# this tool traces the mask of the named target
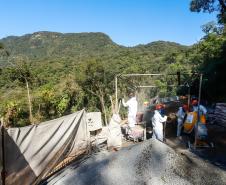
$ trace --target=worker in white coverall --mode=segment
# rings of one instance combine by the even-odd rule
[[[167,116],[165,116],[161,115],[161,111],[163,110],[163,105],[159,104],[157,104],[155,108],[156,109],[154,113],[154,116],[152,118],[153,134],[152,138],[155,138],[161,141],[163,141],[163,123],[166,122],[167,118]]]
[[[188,111],[188,107],[185,103],[182,107],[179,107],[179,109],[176,115],[177,115],[177,137],[180,137],[181,135],[181,131],[182,129],[185,116]]]
[[[124,107],[128,107],[128,125],[131,129],[132,128],[135,126],[136,122],[136,118],[138,103],[134,93],[130,93],[129,96],[130,98],[126,103],[124,99],[122,99],[122,102]]]

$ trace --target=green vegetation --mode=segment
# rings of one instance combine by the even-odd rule
[[[226,81],[226,77],[225,73],[226,69],[226,26],[225,28],[226,20],[226,0],[191,0],[190,6],[190,10],[194,12],[207,12],[209,13],[216,12],[218,20],[218,25],[213,22],[208,23],[203,26],[203,30],[207,35],[196,45],[190,55],[194,55],[192,57],[192,61],[196,61],[198,70],[204,73],[204,82],[203,87],[204,91],[204,97],[210,101],[226,101],[226,87],[223,83]]]
[[[1,40],[5,47],[1,49],[11,54],[7,57],[2,57],[0,61],[1,71],[0,87],[1,99],[0,107],[1,115],[12,117],[10,124],[23,125],[29,124],[29,122],[38,122],[50,119],[67,114],[73,111],[79,110],[85,107],[90,111],[100,111],[108,115],[110,111],[110,95],[114,95],[114,78],[116,74],[125,73],[154,73],[163,72],[170,68],[175,68],[174,71],[177,71],[177,66],[180,62],[175,64],[173,60],[182,59],[181,54],[190,48],[175,43],[159,41],[144,45],[139,45],[135,47],[126,47],[120,46],[112,42],[108,36],[102,33],[63,34],[48,32],[38,32],[36,33],[27,35],[20,37],[9,37]],[[28,89],[31,96],[31,105],[29,104]],[[186,70],[186,65],[181,68]],[[164,64],[167,64],[167,69]]]
[[[226,22],[226,1],[224,0],[191,0],[190,6],[190,10],[194,12],[207,12],[209,13],[216,12],[218,13],[217,18],[218,16],[218,22],[221,24],[225,24]]]
[[[210,11],[219,10],[219,24],[209,23],[203,26],[203,31],[207,34],[204,38],[194,45],[189,47],[170,42],[159,41],[133,47],[124,47],[116,44],[106,35],[102,33],[75,33],[65,34],[49,32],[39,32],[18,37],[12,36],[0,40],[0,82],[0,116],[4,116],[6,123],[15,126],[22,126],[55,118],[85,108],[89,111],[102,111],[107,119],[111,108],[110,95],[114,97],[114,78],[116,74],[127,73],[176,73],[177,71],[184,72],[201,72],[204,74],[203,93],[203,97],[211,102],[226,101],[226,87],[224,84],[226,80],[226,38],[224,28],[224,23],[225,7],[218,1],[191,0],[191,11]],[[122,92],[126,92],[129,88],[124,85],[131,84],[135,81],[132,78],[126,79],[126,84],[120,84],[120,88]],[[165,81],[154,81],[161,86],[160,93],[166,93],[167,89],[164,86]],[[167,83],[172,83],[176,80],[169,78]],[[196,83],[194,83],[194,92],[191,93],[196,93]],[[217,2],[218,9],[212,9]],[[142,84],[142,79],[137,80]],[[148,79],[143,79],[143,81],[148,81]]]

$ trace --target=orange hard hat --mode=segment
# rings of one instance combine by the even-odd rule
[[[163,108],[162,104],[157,104],[155,107],[156,110],[159,110]]]

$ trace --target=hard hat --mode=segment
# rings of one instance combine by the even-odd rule
[[[188,111],[188,105],[187,104],[183,104],[182,108],[184,109],[182,110]]]
[[[192,100],[191,104],[194,106],[198,104],[198,100],[197,99],[193,99],[195,100]]]
[[[162,109],[162,104],[157,104],[155,107],[156,110],[158,110]]]
[[[191,95],[191,100],[198,100],[198,97],[194,95],[192,97]]]

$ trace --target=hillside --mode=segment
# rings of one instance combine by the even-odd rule
[[[28,34],[20,37],[11,36],[0,40],[5,46],[8,51],[13,55],[17,55],[21,54],[29,56],[29,58],[34,59],[39,59],[43,58],[56,57],[69,56],[73,57],[81,55],[94,55],[99,52],[102,53],[102,52],[106,53],[110,50],[114,50],[115,48],[119,48],[119,46],[112,42],[110,38],[106,35],[102,33],[67,33],[65,34],[53,32],[37,32],[32,34]]]
[[[164,41],[155,41],[150,43],[149,43],[145,45],[139,45],[134,48],[137,48],[142,49],[150,52],[158,54],[169,53],[175,53],[187,50],[190,47],[182,45],[174,42]]]
[[[24,77],[25,76],[29,82],[32,94],[33,116],[35,122],[43,121],[47,119],[54,118],[71,112],[72,111],[79,110],[86,106],[88,110],[95,111],[102,111],[110,108],[109,94],[114,94],[114,80],[115,74],[126,73],[135,73],[160,72],[167,71],[165,64],[172,71],[170,63],[178,58],[181,52],[188,50],[188,47],[176,43],[160,41],[153,42],[145,45],[140,45],[133,47],[127,47],[121,46],[113,42],[110,37],[103,33],[71,33],[41,32],[20,36],[11,36],[1,39],[0,42],[4,44],[4,49],[1,49],[1,57],[0,64],[1,68],[0,91],[2,95],[0,98],[0,114],[4,115],[8,111],[17,110],[13,122],[19,125],[28,124],[28,115],[26,91]],[[123,91],[127,91],[125,87]]]
[[[0,48],[0,76],[0,115],[11,115],[11,124],[17,126],[29,124],[28,102],[25,82],[28,81],[32,99],[32,116],[33,122],[38,122],[55,118],[81,109],[85,107],[89,111],[100,111],[107,115],[110,113],[110,102],[109,95],[114,95],[114,80],[116,74],[127,73],[172,73],[195,70],[199,70],[208,72],[204,82],[205,87],[215,84],[215,80],[224,79],[221,75],[208,78],[213,74],[210,70],[221,70],[224,60],[224,46],[225,40],[223,36],[211,35],[193,47],[188,47],[172,42],[158,41],[143,45],[138,45],[134,47],[127,47],[121,46],[113,42],[107,34],[99,33],[71,33],[37,32],[18,37],[12,36],[0,40],[0,42],[5,46]],[[130,78],[119,85],[119,96],[124,96],[133,86],[134,80]],[[160,88],[154,93],[166,95],[167,93],[176,94],[176,89],[168,89],[163,86],[166,82],[163,78],[162,81],[158,81]],[[224,99],[224,89],[216,97],[215,88],[210,88],[212,91],[203,91],[204,97],[219,99]],[[167,78],[167,83],[175,83],[175,79]],[[210,51],[218,54],[218,58],[211,54]],[[137,79],[136,83],[142,83],[141,79]],[[144,79],[147,83],[151,83],[150,79]],[[212,65],[216,59],[220,62]],[[216,40],[217,45],[213,44],[213,40]],[[197,93],[195,87],[193,93]]]
[[[149,52],[155,54],[162,54],[168,52],[176,52],[186,48],[186,47],[175,43],[169,42],[159,41],[147,44],[148,45],[139,45],[135,47],[128,47],[128,48],[118,45],[111,40],[110,37],[103,33],[65,33],[65,34],[53,32],[36,32],[32,34],[28,34],[19,37],[11,36],[1,39],[0,42],[4,44],[5,48],[9,51],[12,56],[21,55],[25,55],[32,59],[37,59],[57,57],[76,57],[104,55],[115,54],[116,51],[121,52],[125,50],[132,51],[139,50],[137,51]]]

